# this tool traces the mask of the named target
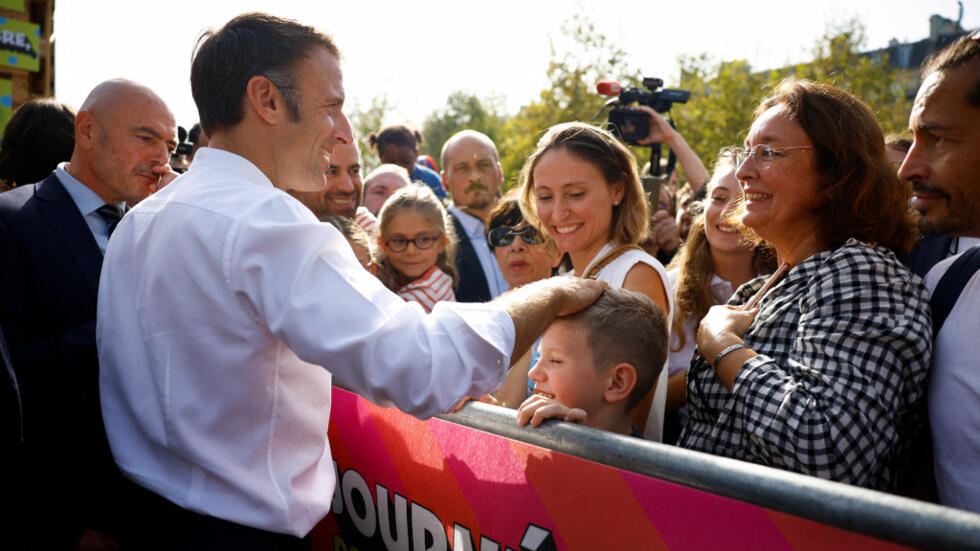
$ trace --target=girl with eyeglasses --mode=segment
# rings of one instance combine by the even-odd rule
[[[379,212],[378,239],[381,272],[379,276],[387,286],[407,301],[418,302],[426,312],[430,312],[438,301],[456,301],[452,290],[458,276],[454,265],[456,240],[445,208],[427,186],[412,184],[396,191],[385,203]]]
[[[584,123],[574,122],[557,125],[548,130],[522,168],[520,204],[527,219],[540,231],[547,234],[570,259],[574,276],[604,280],[614,288],[623,288],[644,294],[662,309],[669,321],[673,300],[666,291],[666,274],[661,263],[637,245],[648,235],[649,212],[633,154],[609,132]],[[646,439],[661,441],[667,386],[667,369],[664,368],[654,388],[634,410],[631,419]]]

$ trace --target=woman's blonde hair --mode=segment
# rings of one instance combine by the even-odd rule
[[[582,122],[571,122],[552,126],[539,141],[536,149],[528,158],[521,170],[519,179],[520,193],[520,206],[526,220],[544,234],[549,235],[537,215],[534,192],[534,170],[543,155],[552,150],[563,149],[572,155],[591,164],[599,170],[609,186],[620,182],[624,188],[623,200],[613,208],[609,239],[619,244],[636,244],[645,238],[648,232],[649,210],[638,174],[635,157],[619,140],[607,131]]]
[[[704,208],[701,213],[693,220],[688,236],[677,254],[668,265],[668,269],[680,269],[674,290],[675,306],[672,330],[678,337],[678,345],[670,350],[677,352],[684,348],[686,341],[683,324],[690,316],[698,320],[704,317],[710,307],[725,301],[729,297],[718,297],[713,294],[711,288],[711,281],[715,271],[706,232]],[[775,258],[768,243],[760,240],[751,243],[753,247],[752,266],[754,273],[759,274],[769,273],[775,269]],[[734,169],[734,163],[727,151],[723,150],[713,168],[711,178],[708,184],[708,196],[705,200],[710,200],[711,187],[717,180],[726,176]]]
[[[452,278],[454,287],[458,281],[458,275],[455,265],[457,239],[446,209],[428,186],[413,183],[399,189],[386,200],[378,215],[378,238],[382,243],[394,218],[400,212],[409,210],[418,213],[442,235],[446,238],[445,246],[437,258],[436,266]],[[401,281],[400,274],[392,267],[386,253],[385,247],[378,247],[379,263],[385,272],[391,274],[395,281],[385,282],[390,288],[400,287],[408,282]]]

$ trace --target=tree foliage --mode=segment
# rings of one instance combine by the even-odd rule
[[[497,143],[508,188],[515,183],[521,168],[545,130],[558,123],[573,121],[591,121],[600,110],[606,98],[596,94],[595,83],[602,79],[612,78],[627,81],[635,80],[636,73],[629,70],[627,53],[617,46],[598,30],[594,22],[582,15],[574,15],[563,23],[560,37],[552,39],[551,56],[547,71],[549,87],[541,92],[538,99],[525,106],[505,123],[502,140]]]
[[[461,130],[470,129],[484,133],[497,143],[502,139],[506,118],[502,113],[502,99],[493,97],[481,99],[475,95],[460,91],[454,91],[448,96],[446,107],[432,113],[426,118],[421,131],[424,139],[419,153],[431,155],[439,164],[442,145],[453,135]]]
[[[813,46],[812,61],[775,69],[757,70],[744,60],[717,61],[706,54],[681,57],[679,88],[691,90],[692,94],[689,103],[674,105],[671,115],[689,143],[710,168],[721,148],[741,144],[751,124],[753,109],[786,77],[804,78],[835,85],[850,92],[871,106],[885,132],[900,132],[906,127],[910,104],[903,91],[901,74],[890,67],[886,56],[861,54],[866,42],[862,23],[851,20],[830,28]],[[547,70],[547,87],[532,101],[509,118],[503,115],[501,98],[483,98],[461,91],[451,92],[444,107],[426,117],[422,130],[425,139],[421,151],[438,159],[442,145],[449,136],[462,129],[471,128],[488,134],[497,144],[508,188],[516,182],[520,169],[545,130],[558,123],[572,121],[603,122],[596,119],[606,98],[598,95],[593,87],[598,80],[612,77],[625,85],[640,85],[640,74],[632,69],[627,53],[606,37],[587,15],[577,14],[562,23],[560,34],[551,40],[551,56]],[[362,150],[362,164],[369,168],[377,165],[377,158],[367,145],[367,137],[378,130],[391,105],[387,96],[380,96],[363,109],[356,109],[351,118]],[[634,149],[645,162],[645,151]]]
[[[756,71],[745,61],[715,62],[706,55],[681,58],[681,87],[692,90],[692,98],[687,104],[675,106],[674,117],[679,128],[702,159],[709,167],[722,147],[741,145],[750,126],[754,109],[784,78],[792,77],[830,84],[848,91],[871,106],[885,132],[897,132],[906,127],[910,105],[905,96],[898,71],[890,67],[885,56],[876,57],[860,54],[866,41],[860,21],[850,20],[830,30],[814,45],[812,61],[773,70]]]
[[[377,153],[371,149],[369,138],[371,134],[379,131],[388,112],[392,106],[387,94],[373,97],[367,106],[362,107],[359,103],[355,103],[354,108],[348,113],[354,135],[360,149],[362,173],[365,175],[380,164]]]

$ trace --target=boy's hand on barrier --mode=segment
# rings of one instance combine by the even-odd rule
[[[467,402],[472,401],[477,401],[494,405],[501,405],[496,398],[489,394],[488,394],[478,398],[469,397],[469,396],[463,398],[455,407],[451,409],[449,413],[454,413],[460,410]]]
[[[547,419],[559,419],[569,422],[584,424],[587,419],[587,413],[581,409],[568,407],[554,399],[538,394],[534,394],[522,403],[518,410],[518,424],[524,426],[529,424],[534,427],[538,426]]]

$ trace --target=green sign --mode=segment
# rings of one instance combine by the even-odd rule
[[[13,88],[11,79],[0,79],[0,135],[2,135],[13,111],[12,107],[13,103],[12,94]]]
[[[17,11],[25,11],[25,0],[0,0],[0,8]]]
[[[38,71],[40,67],[39,58],[40,26],[36,24],[4,17],[0,17],[0,66],[19,68],[31,71]]]

